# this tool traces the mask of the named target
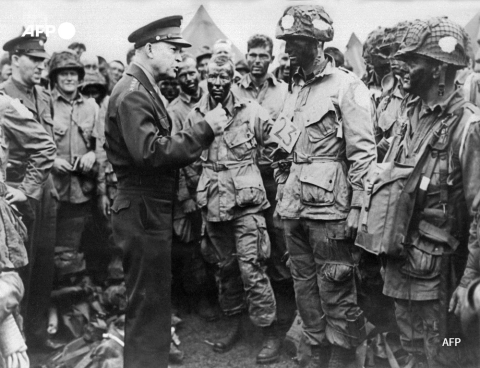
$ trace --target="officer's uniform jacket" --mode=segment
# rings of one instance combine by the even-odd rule
[[[245,98],[257,101],[262,107],[268,111],[271,119],[275,121],[282,110],[284,101],[287,95],[288,85],[284,82],[277,79],[273,74],[269,73],[267,75],[267,79],[260,89],[257,89],[253,83],[250,73],[248,73],[243,76],[235,90],[235,94],[242,98]],[[272,160],[268,157],[270,152],[266,152],[262,146],[258,156],[258,163],[260,167],[266,165],[270,166]]]
[[[468,228],[473,216],[478,210],[478,193],[480,193],[480,129],[480,110],[468,102],[463,109],[463,115],[451,138],[446,159],[448,174],[447,180],[448,200],[444,209],[441,200],[441,187],[442,171],[440,159],[436,162],[426,193],[424,209],[420,218],[436,226],[452,236],[462,244],[466,244],[468,237]],[[418,251],[417,247],[411,249],[410,257],[418,262],[415,272],[424,274],[420,277],[416,277],[404,266],[409,264],[408,260],[388,258],[385,270],[384,294],[393,298],[417,300],[431,300],[439,298],[440,292],[441,264],[435,261],[443,251],[452,251],[447,245],[440,242],[431,254]],[[418,123],[412,123],[413,119],[406,119],[405,143],[400,148],[395,160],[402,164],[413,165],[419,158],[432,133],[440,126],[438,116],[443,113],[452,114],[464,103],[464,94],[459,88],[445,102],[432,106],[427,106],[419,98],[409,102],[405,111],[408,117],[418,114]],[[418,222],[410,225],[406,242],[427,244],[432,243],[429,237],[418,230]],[[468,267],[462,284],[467,284],[469,271]],[[391,147],[392,153],[397,151],[398,141]],[[474,242],[471,246],[476,247]]]
[[[35,119],[32,113],[23,105],[19,101],[8,96],[0,92],[0,122],[2,129],[2,134],[0,143],[6,154],[6,159],[8,162],[13,155],[18,161],[22,163],[23,171],[19,182],[15,187],[23,192],[29,197],[40,200],[42,193],[42,188],[53,165],[56,152],[56,148],[53,140],[42,126]]]
[[[226,100],[222,105],[226,109],[229,120],[224,131],[223,135],[216,137],[210,148],[202,154],[203,170],[197,188],[197,205],[204,210],[207,221],[215,222],[232,220],[247,214],[257,213],[269,207],[261,175],[255,160],[257,145],[265,145],[269,137],[269,132],[272,124],[268,112],[255,101],[239,98],[230,92]],[[211,97],[206,93],[187,117],[186,126],[194,126],[200,122],[205,114],[213,108]]]
[[[84,98],[79,92],[72,101],[68,100],[55,88],[52,92],[54,113],[54,126],[55,142],[57,146],[57,156],[72,164],[78,158],[95,149],[94,138],[92,135],[98,118],[98,107],[94,99],[88,98]],[[88,201],[92,196],[92,181],[93,177],[88,179],[90,188],[85,188],[84,184],[87,179],[84,175],[80,175],[77,173],[58,173],[54,172],[54,183],[57,191],[60,197],[60,201],[72,203],[82,203]]]
[[[329,220],[338,220],[346,218],[351,207],[360,207],[362,203],[365,176],[376,156],[369,92],[365,85],[353,74],[343,69],[335,68],[332,60],[328,58],[323,60],[316,59],[312,78],[307,81],[299,71],[293,77],[292,93],[287,94],[284,108],[279,118],[283,117],[292,122],[301,133],[291,154],[293,162],[283,190],[279,192],[279,203],[276,209],[283,218],[303,218]]]
[[[148,177],[165,178],[165,185],[158,190],[173,193],[175,174],[174,168],[184,166],[196,160],[204,149],[213,141],[214,134],[207,122],[202,120],[190,130],[171,136],[171,122],[166,109],[148,76],[138,64],[132,63],[127,72],[113,89],[108,108],[105,124],[106,148],[108,159],[112,164],[119,182],[130,177]]]
[[[43,125],[43,126],[53,138],[53,109],[51,93],[43,87],[37,85],[30,89],[28,89],[15,80],[10,76],[8,80],[0,84],[0,91],[4,91],[9,96],[15,99],[19,99],[24,106],[34,114],[34,118]]]

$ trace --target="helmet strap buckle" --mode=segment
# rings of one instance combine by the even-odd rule
[[[445,91],[445,87],[446,71],[448,64],[446,63],[442,63],[440,71],[439,81],[438,90],[438,94],[439,96],[443,96]]]

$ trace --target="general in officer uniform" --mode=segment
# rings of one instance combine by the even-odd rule
[[[171,122],[156,85],[161,80],[174,77],[180,60],[180,47],[191,46],[180,35],[181,16],[170,16],[151,23],[132,33],[128,39],[135,44],[136,55],[126,74],[113,89],[107,112],[105,128],[107,156],[113,167],[118,178],[118,192],[112,207],[112,221],[114,240],[123,250],[125,277],[128,300],[126,314],[124,364],[126,368],[137,367],[167,367],[170,341],[170,306],[172,219],[172,209],[176,183],[176,169],[188,165],[200,157],[201,152],[211,144],[216,134],[221,134],[226,121],[226,114],[221,108],[206,115],[203,121],[189,129],[170,136]]]

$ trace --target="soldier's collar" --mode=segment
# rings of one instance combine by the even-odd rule
[[[227,95],[226,103],[223,104],[223,108],[229,113],[230,117],[234,115],[234,110],[245,106],[245,102],[240,98],[234,94],[231,89],[228,96]],[[195,107],[196,110],[200,112],[204,115],[209,111],[213,109],[210,96],[207,92],[203,96]]]
[[[203,94],[202,92],[203,92],[201,88],[198,88],[198,93],[197,91],[198,96],[192,96],[186,93],[182,90],[180,90],[180,94],[179,95],[180,99],[184,101],[185,103],[189,104],[193,101],[194,102],[198,102],[201,98]]]
[[[246,73],[242,78],[239,83],[242,87],[247,88],[249,88],[253,83],[250,73]],[[277,79],[273,74],[268,72],[266,77],[266,81],[270,83],[271,83],[271,85],[275,86],[279,83]]]
[[[32,94],[33,92],[34,86],[30,87],[30,88],[18,81],[12,76],[10,78],[12,82],[16,87],[18,89],[22,92],[26,94]]]
[[[441,113],[445,112],[450,112],[454,110],[459,102],[463,102],[464,98],[461,88],[457,88],[447,99],[440,103],[430,106],[426,104],[422,101],[420,113],[420,117],[426,114],[438,111]]]
[[[55,86],[52,91],[51,94],[53,99],[55,100],[59,100],[59,99],[63,100],[68,103],[79,103],[83,102],[83,97],[80,92],[79,94],[78,87],[77,90],[73,99],[71,100],[68,99],[59,91],[57,86]]]
[[[314,67],[312,73],[315,76],[307,81],[302,68],[298,68],[297,71],[293,76],[295,84],[299,84],[301,79],[306,83],[304,84],[309,84],[324,76],[329,75],[333,73],[335,68],[335,63],[333,58],[329,54],[324,54],[324,57],[319,56],[315,59],[314,63]]]

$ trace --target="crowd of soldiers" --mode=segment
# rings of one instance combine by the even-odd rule
[[[333,21],[322,6],[300,5],[287,8],[276,26],[275,38],[285,41],[285,52],[278,55],[278,67],[272,71],[273,41],[268,35],[256,34],[248,39],[246,59],[235,61],[231,41],[221,39],[192,56],[188,51],[189,44],[178,35],[181,16],[167,17],[134,31],[128,39],[135,45],[125,63],[92,55],[81,42],[49,55],[44,48],[46,36],[24,35],[6,42],[0,66],[1,165],[0,212],[3,223],[0,238],[0,357],[7,368],[29,367],[28,351],[60,348],[73,339],[93,340],[96,330],[105,332],[108,320],[118,328],[115,337],[126,349],[121,363],[128,367],[164,367],[178,352],[170,327],[175,315],[193,311],[209,323],[223,317],[229,321],[223,338],[209,343],[215,352],[226,353],[241,339],[244,313],[263,332],[263,342],[255,361],[266,365],[278,361],[285,336],[301,322],[301,333],[297,346],[299,366],[312,368],[371,367],[468,367],[478,364],[478,326],[480,255],[477,233],[480,184],[480,80],[466,30],[446,17],[407,21],[370,32],[363,48],[367,73],[360,79],[352,72],[338,49],[323,46],[334,38]],[[159,55],[171,64],[154,64]],[[463,344],[444,344],[452,339]]]

